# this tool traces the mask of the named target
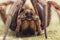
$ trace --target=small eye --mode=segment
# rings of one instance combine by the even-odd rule
[[[26,15],[27,16],[28,16],[28,12],[24,14]]]
[[[33,15],[32,12],[31,15]]]
[[[31,17],[33,14],[31,11],[30,13]]]

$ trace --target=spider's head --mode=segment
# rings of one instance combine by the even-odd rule
[[[25,9],[25,16],[28,18],[33,18],[34,14],[32,10],[27,9],[26,11]]]
[[[30,19],[33,18],[33,17],[35,13],[34,8],[31,2],[31,0],[26,0],[22,8],[23,15],[24,13],[26,17],[26,18]]]

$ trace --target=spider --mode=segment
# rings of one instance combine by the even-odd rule
[[[9,14],[7,15],[7,14],[5,14],[6,13],[2,7],[0,7],[0,13],[4,23],[6,24],[6,30],[5,31],[4,37],[3,40],[5,40],[5,36],[6,36],[9,26],[11,30],[15,31],[15,32],[19,32],[20,29],[20,25],[21,25],[21,19],[20,18],[21,18],[21,16],[20,16],[21,14],[18,13],[23,12],[25,14],[24,9],[26,11],[26,9],[32,10],[33,12],[35,12],[35,19],[37,15],[37,22],[36,22],[38,26],[38,31],[40,33],[40,29],[44,30],[45,31],[45,35],[47,39],[46,28],[49,24],[50,23],[50,16],[51,16],[51,13],[50,12],[52,11],[50,10],[51,6],[54,6],[55,9],[60,10],[60,6],[56,2],[53,2],[53,1],[49,1],[46,3],[44,0],[22,0],[20,1],[18,0],[17,2],[9,1],[5,3],[1,3],[0,6],[8,6],[8,5],[12,4],[12,6],[11,9],[9,10]],[[27,2],[26,1],[30,1],[33,6],[33,7],[30,8],[28,5],[26,5]],[[34,14],[32,14],[30,15],[30,14],[28,14],[29,15],[28,17],[29,17]],[[23,21],[23,23],[26,22],[25,24],[27,23],[27,21]],[[25,16],[22,17],[23,19]],[[30,19],[27,19],[27,20],[30,20]],[[27,11],[28,13],[29,11]],[[60,16],[60,14],[58,14]],[[32,17],[34,19],[34,17]],[[35,30],[35,27],[34,30]],[[43,14],[43,13],[45,13]],[[40,21],[42,21],[40,22]],[[31,5],[30,6],[31,6]],[[30,11],[31,12],[31,11]],[[18,15],[18,16],[17,15]],[[14,19],[15,18],[15,19]],[[32,23],[32,22],[31,23]],[[33,22],[34,23],[34,22]],[[37,23],[38,22],[38,23]],[[39,26],[40,25],[40,26]],[[41,28],[40,28],[41,27]]]

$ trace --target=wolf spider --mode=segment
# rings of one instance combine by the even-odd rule
[[[6,30],[5,31],[3,40],[5,40],[5,37],[8,31],[9,26],[11,30],[15,31],[15,32],[19,32],[20,29],[20,27],[19,27],[21,23],[20,23],[21,22],[19,16],[21,15],[19,13],[21,11],[21,7],[23,7],[26,10],[26,9],[29,9],[30,10],[30,8],[26,6],[25,2],[27,1],[27,0],[22,0],[22,3],[20,3],[21,1],[13,2],[13,1],[10,1],[5,3],[1,3],[0,6],[8,6],[9,4],[12,4],[12,6],[11,9],[9,11],[10,11],[8,15],[6,13],[2,7],[0,7],[0,13],[4,23],[6,24]],[[60,10],[60,6],[56,2],[53,2],[53,1],[49,1],[46,3],[46,2],[40,0],[28,0],[31,1],[32,4],[33,4],[33,8],[32,7],[33,11],[35,11],[35,13],[38,17],[37,21],[40,26],[38,26],[38,30],[39,30],[38,32],[40,33],[41,30],[40,29],[43,29],[45,31],[45,36],[47,39],[46,28],[49,25],[50,22],[51,13],[50,13],[51,12],[50,8],[51,8],[51,6],[54,6],[55,9]],[[60,18],[60,14],[58,14]],[[39,20],[42,22],[39,22]],[[40,26],[42,27],[40,28]],[[17,15],[18,15],[18,18]],[[45,13],[43,14],[43,13]],[[14,18],[16,18],[14,19]],[[42,8],[41,7],[42,7]],[[20,11],[19,11],[20,10]],[[20,21],[20,22],[19,21]],[[41,24],[41,25],[40,24]]]

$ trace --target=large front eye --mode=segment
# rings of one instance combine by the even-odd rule
[[[33,14],[34,13],[30,12],[30,15],[33,16]]]
[[[25,15],[28,16],[28,12],[26,12]]]

